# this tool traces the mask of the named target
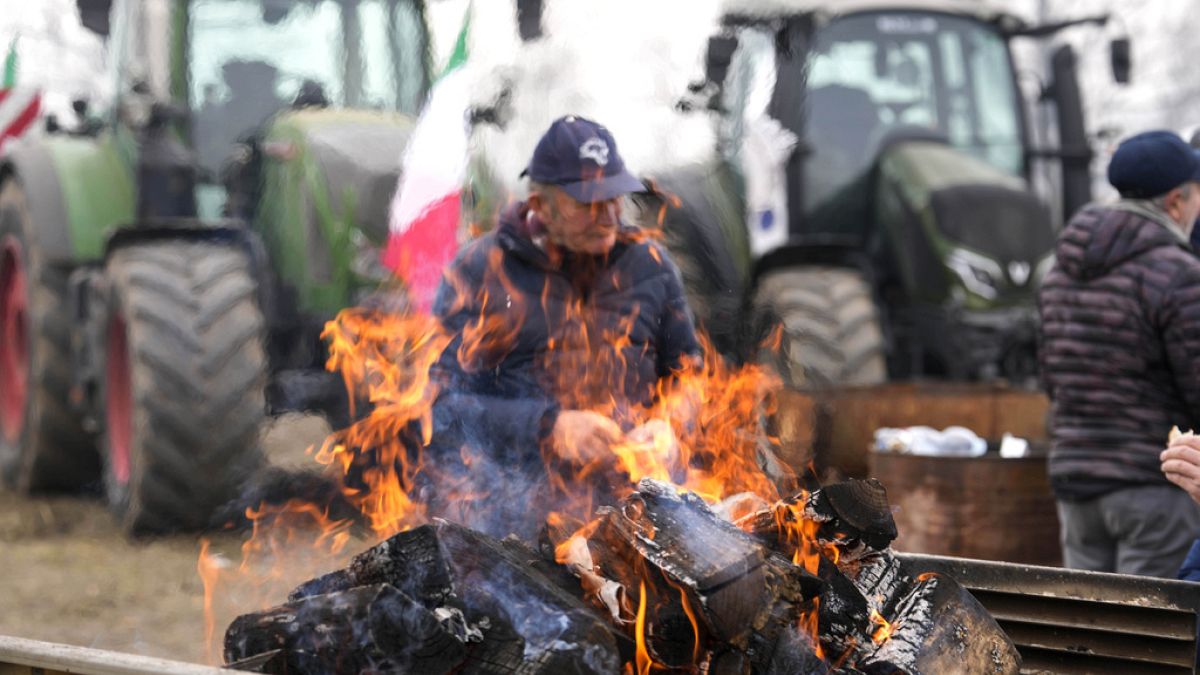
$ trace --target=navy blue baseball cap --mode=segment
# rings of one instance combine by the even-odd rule
[[[1123,141],[1111,157],[1107,172],[1108,180],[1123,197],[1147,199],[1162,195],[1188,181],[1200,181],[1200,152],[1192,148],[1178,135],[1169,131],[1158,130],[1140,133]]]
[[[643,191],[645,187],[640,180],[627,171],[611,133],[602,125],[578,116],[569,115],[555,120],[538,143],[528,166],[522,174],[535,182],[559,186],[576,200],[586,203],[605,201],[629,193]]]

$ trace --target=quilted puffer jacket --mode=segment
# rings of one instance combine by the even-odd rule
[[[1050,481],[1059,499],[1088,499],[1131,485],[1168,484],[1161,471],[1159,458],[1171,426],[1200,431],[1200,261],[1164,214],[1141,203],[1121,203],[1114,206],[1090,205],[1075,216],[1061,234],[1056,246],[1056,262],[1045,278],[1038,297],[1041,321],[1040,359],[1042,382],[1053,404],[1053,443],[1049,463]]]

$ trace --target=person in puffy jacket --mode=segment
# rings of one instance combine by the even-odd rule
[[[537,499],[547,493],[546,464],[579,468],[611,458],[610,446],[623,439],[622,414],[653,402],[659,381],[684,367],[700,350],[678,270],[664,249],[621,220],[621,198],[645,187],[626,170],[611,134],[601,124],[570,115],[555,121],[538,143],[526,172],[531,182],[529,198],[504,210],[497,228],[464,247],[450,267],[434,301],[434,313],[454,338],[432,371],[442,390],[434,406],[432,461],[477,494],[489,494],[469,509],[484,509],[486,518],[459,513],[455,517],[498,534],[526,534],[541,524]],[[599,404],[613,415],[590,412]]]
[[[1114,205],[1088,205],[1070,220],[1056,243],[1056,260],[1038,292],[1041,339],[1039,354],[1043,384],[1052,403],[1053,421],[1049,476],[1058,503],[1064,564],[1073,568],[1164,577],[1174,576],[1200,529],[1200,508],[1160,470],[1160,456],[1171,427],[1200,428],[1200,262],[1188,245],[1190,231],[1200,211],[1200,155],[1174,133],[1154,130],[1133,136],[1119,145],[1108,167],[1108,179],[1122,196]]]

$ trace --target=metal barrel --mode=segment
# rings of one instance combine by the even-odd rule
[[[1045,455],[1006,459],[990,453],[981,457],[939,457],[881,452],[870,452],[870,475],[881,481],[887,490],[899,534],[893,546],[902,551],[1042,565],[1058,565],[1061,561],[1056,505],[1049,487]]]
[[[923,381],[805,391],[786,389],[779,394],[774,433],[781,439],[783,460],[800,469],[811,461],[822,475],[865,477],[869,470],[868,448],[872,445],[875,430],[882,427],[928,426],[940,429],[951,425],[967,427],[985,439],[998,440],[1005,432],[1035,442],[1046,441],[1046,420],[1049,404],[1043,393],[996,384],[974,383],[927,382]]]

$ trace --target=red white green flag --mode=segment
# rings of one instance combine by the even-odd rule
[[[17,39],[13,38],[4,61],[3,78],[0,82],[0,152],[9,141],[20,136],[30,129],[39,117],[41,101],[40,91],[34,89],[17,87],[18,60],[17,49]]]
[[[469,100],[468,85],[463,67],[467,62],[470,8],[468,8],[450,60],[435,83],[405,151],[399,187],[391,205],[389,238],[383,257],[384,264],[404,280],[412,301],[422,310],[429,311],[443,271],[457,251],[461,192],[466,176],[469,131],[466,116]]]

